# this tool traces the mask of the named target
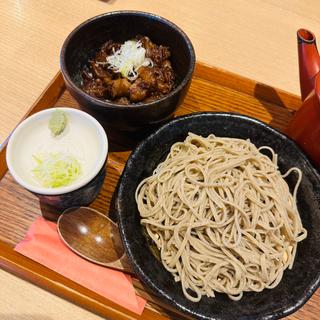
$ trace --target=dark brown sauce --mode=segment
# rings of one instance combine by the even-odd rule
[[[142,46],[146,51],[145,57],[152,60],[152,66],[143,66],[138,69],[138,77],[131,81],[124,77],[119,73],[113,71],[107,62],[107,58],[120,48],[122,44],[109,40],[99,49],[93,60],[89,60],[87,64],[82,71],[82,83],[81,88],[88,94],[93,97],[122,105],[127,105],[135,103],[155,101],[164,96],[173,90],[175,82],[174,72],[169,59],[171,54],[168,47],[154,44],[147,36],[137,36],[135,40],[140,41]]]

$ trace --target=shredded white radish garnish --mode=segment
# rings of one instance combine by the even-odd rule
[[[135,80],[138,76],[138,71],[140,67],[145,66],[153,66],[153,63],[151,59],[145,57],[146,50],[142,47],[142,43],[139,41],[129,40],[122,45],[119,50],[115,51],[112,55],[107,57],[107,61],[110,69],[111,69],[115,72],[119,72],[124,77],[131,81]]]

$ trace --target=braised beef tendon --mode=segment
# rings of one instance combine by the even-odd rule
[[[139,78],[143,81],[150,92],[156,90],[157,86],[157,79],[155,75],[155,67],[141,67],[139,70]]]
[[[130,82],[127,79],[123,78],[117,78],[119,79],[112,80],[109,82],[108,91],[109,94],[113,99],[119,97],[119,98],[124,97],[128,97],[130,93],[130,87],[132,86]]]
[[[99,99],[111,101],[120,105],[129,105],[134,103],[155,101],[165,95],[172,91],[175,85],[175,75],[169,59],[171,54],[169,48],[161,45],[156,45],[147,36],[138,36],[134,39],[128,41],[123,44],[109,40],[103,44],[93,59],[88,61],[88,64],[82,69],[82,84],[81,88],[89,95]],[[121,50],[132,50],[132,55],[136,54],[134,46],[139,50],[141,56],[141,48],[143,48],[143,57],[134,57],[140,64],[134,69],[127,52],[125,52],[128,62],[123,62],[123,58]],[[116,64],[123,64],[117,69]],[[110,63],[111,59],[114,66]]]
[[[148,89],[148,84],[141,79],[142,78],[137,78],[135,82],[131,85],[130,90],[130,101],[132,102],[136,102],[143,101],[148,95],[149,90]]]
[[[146,57],[151,59],[154,63],[155,65],[160,66],[162,65],[163,61],[168,59],[169,58],[171,54],[169,48],[161,45],[159,46],[151,42],[151,41],[148,37],[144,36],[136,36],[137,40],[141,41],[142,45],[146,50]]]

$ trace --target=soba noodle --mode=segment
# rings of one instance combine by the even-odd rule
[[[225,293],[233,300],[240,300],[246,290],[259,292],[266,288],[275,288],[282,279],[284,270],[293,266],[298,242],[306,238],[307,232],[302,225],[296,204],[297,191],[303,175],[299,168],[291,168],[282,176],[277,167],[277,156],[271,148],[266,146],[258,148],[247,140],[228,138],[221,138],[211,135],[206,138],[190,133],[184,142],[178,142],[173,145],[165,161],[159,164],[152,175],[141,182],[136,191],[136,201],[141,217],[141,223],[159,250],[163,265],[174,277],[175,281],[180,281],[184,295],[190,300],[196,302],[204,295],[212,297],[218,292]],[[284,178],[294,171],[298,176],[292,195]],[[259,151],[266,150],[271,153],[272,160]]]

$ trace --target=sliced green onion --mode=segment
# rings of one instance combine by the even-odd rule
[[[153,66],[153,61],[145,56],[146,50],[142,47],[142,43],[140,41],[130,40],[124,43],[120,48],[120,49],[116,51],[111,55],[107,57],[107,63],[109,64],[109,68],[115,72],[119,72],[124,77],[131,81],[136,79],[138,76],[138,69],[143,66]]]
[[[44,155],[33,155],[33,160],[34,158],[36,164],[32,171],[36,180],[44,187],[49,188],[56,188],[69,185],[77,179],[81,174],[81,167],[80,163],[76,158],[69,154],[57,153],[51,153]]]

